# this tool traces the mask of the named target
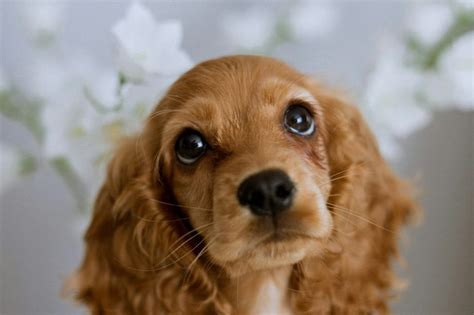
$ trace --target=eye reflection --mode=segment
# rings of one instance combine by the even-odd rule
[[[300,105],[292,105],[285,111],[284,124],[285,128],[290,132],[302,136],[308,136],[313,134],[315,130],[315,123],[313,118],[311,114],[304,106]]]
[[[194,130],[187,130],[181,134],[176,143],[175,148],[176,155],[179,161],[184,164],[189,165],[194,163],[198,161],[202,155],[206,152],[207,148],[207,144],[203,136],[198,132]]]

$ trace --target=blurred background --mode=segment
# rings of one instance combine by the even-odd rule
[[[139,130],[142,121],[169,85],[181,73],[201,61],[223,55],[241,53],[269,55],[282,59],[299,70],[344,91],[357,103],[375,132],[385,156],[399,173],[417,184],[424,213],[420,226],[407,228],[400,241],[406,265],[397,264],[398,272],[410,285],[393,306],[394,314],[474,314],[473,240],[474,146],[474,3],[470,1],[433,2],[383,1],[170,1],[0,1],[0,315],[26,315],[81,314],[85,312],[59,296],[62,282],[80,263],[83,248],[81,239],[89,218],[90,206],[102,178],[109,151],[119,137]]]

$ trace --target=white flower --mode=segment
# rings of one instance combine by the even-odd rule
[[[31,65],[31,76],[29,81],[24,83],[24,87],[30,96],[41,99],[45,105],[41,115],[42,124],[45,128],[45,137],[43,143],[43,154],[47,159],[66,158],[82,181],[87,184],[89,197],[93,196],[102,179],[103,172],[101,170],[109,156],[110,150],[121,137],[135,132],[140,128],[146,116],[157,102],[159,95],[170,83],[168,77],[162,79],[158,76],[149,76],[146,81],[139,85],[132,84],[126,85],[119,91],[119,82],[118,73],[94,60],[87,55],[79,54],[70,56],[66,59],[58,58],[41,58]]]
[[[143,75],[134,71],[129,71],[131,67],[130,63],[140,67],[144,72],[157,74],[170,75],[179,73],[191,67],[192,63],[188,55],[180,47],[182,40],[182,26],[178,20],[170,20],[159,23],[155,20],[149,10],[139,3],[134,2],[129,8],[125,17],[113,26],[113,32],[120,44],[121,48],[126,56],[130,59],[127,63],[121,70],[128,77],[138,80],[137,75]]]
[[[469,9],[474,9],[474,1],[470,0],[456,0],[454,1],[453,1],[455,5],[462,9],[466,10]]]
[[[409,17],[408,24],[409,31],[415,35],[417,39],[421,41],[425,45],[431,46],[437,42],[442,36],[453,22],[454,18],[451,7],[446,3],[428,3],[418,4],[413,5],[413,9]]]
[[[89,95],[104,108],[110,108],[115,106],[118,100],[118,75],[113,69],[102,65],[85,54],[80,53],[68,57],[66,60],[53,56],[43,56],[34,61],[30,67],[32,75],[30,75],[23,86],[25,92],[31,97],[38,98],[47,104],[56,103],[58,99],[68,99],[79,98],[82,102],[85,96]]]
[[[301,1],[291,11],[289,17],[289,21],[293,34],[300,40],[310,39],[324,36],[331,32],[336,26],[338,15],[334,5],[328,2],[310,1]]]
[[[80,178],[87,184],[89,196],[94,193],[102,178],[100,170],[108,158],[110,150],[122,136],[136,132],[142,125],[144,119],[153,105],[157,103],[159,93],[169,85],[169,81],[157,80],[139,85],[132,85],[128,86],[118,94],[118,74],[112,70],[83,55],[74,55],[66,61],[58,59],[42,59],[32,72],[35,76],[33,89],[44,101],[45,106],[41,115],[42,124],[46,129],[43,147],[43,153],[47,159],[66,158]],[[45,81],[51,84],[40,84]]]
[[[457,40],[440,58],[436,69],[425,74],[424,83],[422,89],[422,95],[430,105],[439,110],[446,110],[453,109],[469,111],[474,110],[474,93],[473,89],[474,83],[474,33],[470,33]]]
[[[441,77],[445,78],[446,85],[451,87],[450,92],[451,97],[446,105],[450,105],[458,109],[465,110],[474,110],[474,32],[472,32],[463,36],[454,43],[441,57],[439,61],[438,70]]]
[[[53,99],[59,93],[65,93],[64,86],[66,85],[67,73],[64,68],[58,60],[54,58],[49,58],[39,57],[31,63],[30,67],[31,75],[26,77],[25,81],[22,87],[24,92],[30,97],[35,98],[39,98],[42,100],[46,100]]]
[[[424,74],[423,84],[421,87],[420,94],[430,107],[434,109],[440,110],[444,110],[448,109],[453,106],[452,99],[453,101],[453,82],[444,75],[437,71],[429,71]]]
[[[90,104],[89,105],[97,106],[102,110],[113,110],[120,105],[121,97],[119,89],[119,78],[117,72],[109,68],[99,66],[99,69],[90,72],[96,77],[88,76],[88,78],[84,78],[83,85],[83,89]]]
[[[376,113],[378,121],[394,135],[402,138],[423,127],[430,121],[430,114],[423,108],[424,106],[418,99],[418,92],[422,83],[422,76],[414,70],[407,67],[399,60],[384,57],[378,61],[374,71],[370,76],[366,94],[366,100],[368,108]]]
[[[19,177],[19,165],[21,157],[19,153],[11,147],[0,141],[0,194],[13,184]]]
[[[415,131],[425,126],[430,121],[431,117],[430,112],[424,109],[424,105],[419,98],[419,90],[423,83],[423,78],[422,74],[408,67],[403,60],[404,52],[401,47],[390,45],[383,50],[381,55],[376,64],[374,70],[370,75],[363,104],[365,105],[363,109],[368,118],[370,124],[375,131],[376,135],[387,140],[385,144],[381,144],[382,150],[386,155],[393,154],[397,151],[394,139],[406,137]]]
[[[50,2],[30,0],[22,3],[23,14],[26,24],[27,29],[35,40],[41,40],[42,38],[55,37],[62,28],[62,25],[64,21],[64,2],[58,1]]]
[[[276,22],[276,18],[271,11],[261,7],[252,7],[244,11],[236,12],[228,15],[221,21],[221,25],[224,32],[230,43],[231,43],[235,46],[250,50],[260,48],[267,44],[273,32]]]
[[[117,61],[118,67],[121,74],[124,75],[127,81],[135,83],[140,84],[147,80],[148,76],[147,71],[130,57],[122,47],[118,52]]]
[[[107,125],[104,121],[105,117],[101,116],[93,107],[88,104],[86,99],[79,94],[77,94],[75,99],[67,99],[61,98],[56,102],[48,104],[44,109],[41,116],[43,124],[46,128],[45,138],[43,145],[43,153],[47,159],[65,158],[70,164],[77,175],[86,185],[88,197],[92,197],[99,183],[102,179],[102,174],[99,170],[103,166],[104,158],[112,146],[112,143],[107,141],[104,131]]]
[[[110,144],[106,143],[101,133],[101,117],[79,94],[76,99],[67,100],[63,98],[58,99],[58,102],[50,103],[44,108],[41,118],[46,131],[43,147],[44,153],[47,159],[65,158],[69,161],[75,171],[86,183],[95,176],[96,172],[95,164],[102,154],[108,149]]]
[[[123,110],[119,113],[123,116],[123,120],[127,122],[126,129],[129,132],[133,132],[139,130],[139,128],[143,126],[143,122],[151,111],[155,107],[162,96],[175,79],[174,77],[167,77],[156,76],[152,77],[148,77],[146,83],[139,85],[129,85],[124,94],[124,103]]]
[[[114,87],[109,83],[110,79],[102,78],[108,76],[108,71],[98,65],[92,60],[82,55],[74,55],[65,60],[58,58],[42,58],[36,61],[31,67],[32,78],[30,82],[25,82],[24,86],[29,95],[40,98],[44,106],[40,118],[45,131],[43,145],[43,154],[48,160],[63,157],[69,160],[77,174],[87,182],[88,178],[94,177],[96,173],[94,164],[108,147],[100,132],[103,124],[103,118],[96,108],[91,104],[85,93],[85,88],[90,86],[94,96],[102,105],[109,104]]]

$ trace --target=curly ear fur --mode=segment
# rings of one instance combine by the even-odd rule
[[[89,306],[92,314],[128,314],[191,314],[227,313],[229,307],[220,295],[214,282],[204,270],[202,262],[193,264],[192,271],[188,268],[196,256],[195,252],[199,247],[199,236],[194,234],[187,225],[186,218],[179,215],[179,209],[170,205],[174,203],[158,184],[152,182],[153,168],[136,147],[136,139],[129,139],[119,149],[109,167],[107,178],[96,200],[92,222],[85,236],[86,248],[85,258],[75,278],[76,300]],[[166,204],[159,203],[166,200]]]
[[[333,217],[335,228],[328,245],[328,250],[324,258],[308,259],[296,266],[292,278],[291,302],[294,308],[303,314],[369,314],[375,311],[379,314],[389,313],[387,302],[397,281],[391,269],[391,258],[398,257],[397,240],[401,225],[407,222],[416,209],[409,187],[395,176],[380,155],[375,139],[358,110],[328,90],[315,87],[314,92],[324,111],[326,128],[325,143],[328,156],[331,178],[331,190],[327,205]]]

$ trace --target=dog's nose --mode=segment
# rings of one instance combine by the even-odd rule
[[[288,176],[284,171],[277,169],[269,169],[252,175],[247,178],[240,184],[237,195],[240,204],[244,206],[248,206],[253,213],[260,216],[265,215],[275,215],[289,208],[292,202],[295,189],[294,185]]]

